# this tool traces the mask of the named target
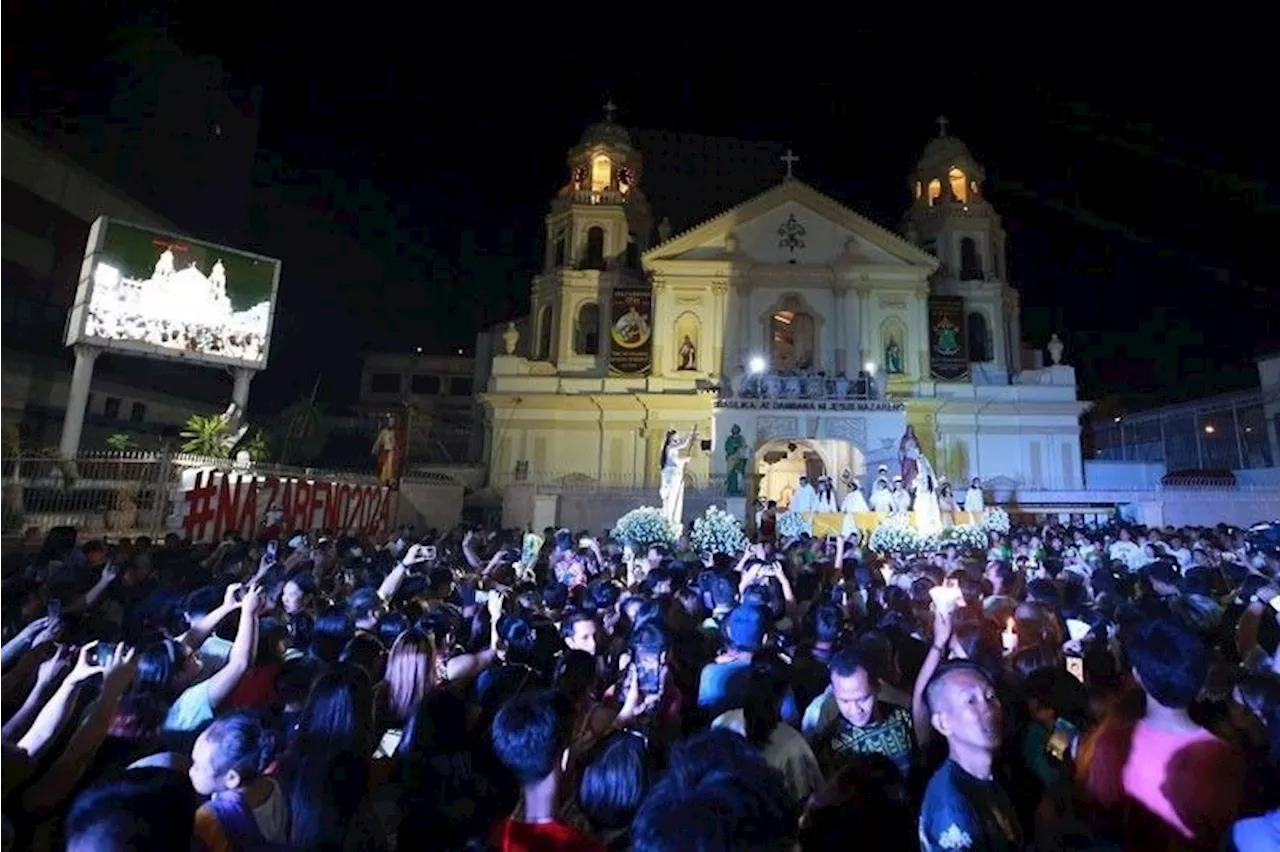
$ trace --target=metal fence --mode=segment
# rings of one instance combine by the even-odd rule
[[[1241,470],[1267,468],[1279,465],[1276,442],[1280,426],[1280,415],[1267,416],[1268,409],[1280,404],[1280,400],[1265,398],[1261,391],[1252,391],[1112,418],[1110,422],[1094,423],[1090,431],[1095,460],[1114,461],[1162,462],[1169,471],[1198,469]]]

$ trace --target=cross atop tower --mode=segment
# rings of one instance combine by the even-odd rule
[[[795,163],[799,162],[800,158],[794,154],[792,150],[788,149],[785,155],[779,158],[786,165],[786,178],[790,179],[793,178],[793,168]]]
[[[950,122],[945,116],[940,116],[935,120],[939,128],[939,137],[945,137],[948,135],[947,129]]]
[[[603,107],[605,118],[606,121],[612,123],[618,108],[611,98],[606,101]]]

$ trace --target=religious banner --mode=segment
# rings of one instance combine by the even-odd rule
[[[196,542],[217,541],[229,530],[247,539],[255,537],[266,527],[277,527],[281,532],[329,530],[333,533],[377,537],[385,534],[392,527],[390,489],[378,484],[344,482],[336,480],[294,478],[206,468],[182,470],[179,492],[174,495],[172,512],[166,525],[168,530]]]
[[[636,288],[616,288],[613,293],[609,332],[610,342],[609,371],[611,375],[628,376],[644,376],[650,373],[652,366],[653,302],[652,292],[648,287]]]
[[[963,298],[952,296],[933,296],[928,301],[929,325],[929,346],[930,372],[933,379],[945,381],[963,381],[969,379],[970,365],[967,349],[966,319]]]

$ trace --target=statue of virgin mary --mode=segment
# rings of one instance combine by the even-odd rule
[[[685,470],[690,459],[688,452],[696,440],[697,430],[695,426],[686,438],[681,440],[675,430],[669,430],[666,434],[660,457],[661,470],[659,495],[662,502],[662,510],[665,517],[676,525],[681,525],[683,516],[685,483]]]

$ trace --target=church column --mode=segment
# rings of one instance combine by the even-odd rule
[[[1019,301],[1015,292],[1011,300],[1009,316],[1009,328],[1010,342],[1013,358],[1010,368],[1010,372],[1015,375],[1023,369],[1022,358],[1022,345],[1020,311]]]
[[[832,288],[834,303],[834,374],[848,373],[847,362],[847,308],[846,291],[838,284]]]
[[[754,343],[753,326],[751,304],[751,289],[748,281],[740,279],[735,282],[734,290],[737,299],[738,317],[737,321],[738,327],[737,331],[740,366],[744,368],[749,364]]]
[[[927,285],[918,298],[914,315],[914,321],[915,329],[913,333],[918,343],[919,348],[918,365],[918,377],[920,381],[927,381],[932,378],[929,362],[930,334],[931,334],[928,303],[928,292]]]
[[[658,378],[665,374],[665,349],[663,344],[674,332],[674,327],[671,323],[672,316],[668,309],[669,288],[665,279],[655,277],[652,288],[653,292],[652,342],[651,355],[652,362],[651,375]]]
[[[722,281],[714,281],[712,285],[712,316],[709,323],[709,335],[712,346],[710,350],[711,362],[702,361],[699,366],[710,376],[719,376],[733,373],[732,369],[726,369],[724,362],[725,333],[728,284]],[[705,340],[699,344],[705,346]],[[706,357],[700,353],[700,359]]]
[[[878,370],[883,370],[882,353],[872,353],[871,347],[875,338],[872,327],[871,296],[870,289],[860,288],[857,291],[859,299],[859,324],[860,332],[859,369],[870,360],[876,364]]]

